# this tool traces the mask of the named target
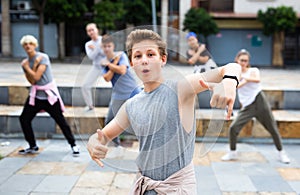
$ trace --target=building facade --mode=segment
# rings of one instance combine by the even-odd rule
[[[250,51],[254,57],[252,59],[253,65],[262,66],[271,66],[272,60],[272,47],[273,41],[272,36],[264,36],[262,33],[262,24],[257,21],[256,16],[258,10],[265,10],[269,7],[276,7],[281,5],[292,6],[300,18],[300,4],[294,0],[187,0],[161,0],[160,3],[161,10],[157,10],[161,20],[157,22],[161,25],[160,32],[163,38],[168,42],[170,58],[183,63],[186,63],[186,56],[187,44],[185,38],[185,32],[182,31],[184,18],[188,10],[192,7],[201,7],[207,10],[213,17],[221,31],[216,35],[212,35],[208,37],[207,46],[217,64],[221,65],[232,61],[237,51],[244,48]],[[0,50],[1,56],[20,57],[26,55],[19,45],[19,40],[24,33],[38,36],[38,18],[32,10],[31,0],[1,0],[1,13],[0,18],[1,26],[0,31],[1,37],[0,42],[1,46]],[[44,28],[44,51],[48,53],[52,58],[57,58],[59,54],[59,42],[63,41],[64,49],[66,56],[72,56],[79,55],[83,50],[83,45],[87,38],[84,29],[84,23],[80,26],[65,26],[66,31],[63,38],[58,35],[56,24],[47,24]],[[298,25],[295,32],[285,34],[285,45],[283,53],[285,64],[300,65],[300,25]],[[80,35],[81,39],[77,39]]]
[[[265,36],[262,32],[262,25],[256,18],[257,13],[260,9],[264,11],[269,7],[277,7],[282,5],[287,6],[291,6],[297,13],[300,19],[300,6],[299,2],[292,0],[194,0],[188,1],[182,0],[178,0],[179,7],[178,12],[166,13],[171,10],[170,3],[174,4],[174,0],[162,0],[165,5],[169,5],[169,10],[162,11],[162,15],[166,15],[169,17],[163,17],[161,18],[169,21],[162,21],[162,25],[168,23],[169,27],[178,28],[179,30],[183,29],[184,14],[192,7],[201,7],[211,14],[219,27],[220,31],[217,35],[212,35],[208,37],[207,46],[217,64],[221,65],[233,61],[234,57],[238,50],[244,48],[250,51],[254,57],[252,59],[252,64],[259,66],[272,66],[272,47],[273,41],[272,36]],[[300,65],[300,25],[298,25],[295,32],[286,34],[283,54],[284,58],[284,64],[291,65]],[[183,62],[185,61],[185,52],[187,48],[186,41],[179,31],[179,39],[178,46],[179,60]],[[176,17],[176,21],[171,19]]]

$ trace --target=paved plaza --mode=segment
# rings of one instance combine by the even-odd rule
[[[22,134],[16,137],[12,136],[0,138],[0,155],[4,158],[0,159],[0,194],[10,195],[21,194],[44,195],[53,194],[57,195],[72,194],[126,195],[136,178],[137,169],[135,164],[138,148],[138,143],[134,141],[123,143],[123,148],[119,150],[111,148],[108,157],[104,162],[104,168],[98,167],[96,163],[91,160],[86,149],[87,136],[76,135],[81,152],[80,157],[73,157],[69,146],[66,141],[59,136],[48,139],[38,139],[40,150],[38,154],[26,156],[19,155],[17,152],[20,148],[27,147],[27,143],[23,139]],[[240,142],[237,147],[239,152],[239,161],[222,162],[220,157],[227,152],[229,147],[225,137],[222,142],[208,143],[196,142],[195,152],[193,162],[195,166],[197,181],[198,194],[205,195],[300,195],[300,145],[299,139],[284,139],[284,148],[291,159],[291,164],[283,164],[279,162],[277,152],[270,139],[248,139],[248,142]],[[299,91],[300,84],[297,80],[300,74],[300,69],[279,69],[261,68],[262,84],[265,90],[280,90]],[[53,73],[58,86],[79,86],[83,76],[90,66],[84,62],[76,64],[53,63]],[[0,66],[0,86],[29,86],[22,72],[19,62],[11,62],[1,61]],[[192,72],[192,67],[175,65],[170,64],[165,70],[168,78],[180,77]],[[107,87],[112,87],[100,78],[96,86]]]
[[[61,195],[65,194],[78,195],[84,194],[115,195],[127,195],[136,177],[136,172],[135,159],[137,155],[138,146],[137,142],[128,143],[121,149],[117,151],[115,148],[110,148],[110,152],[103,168],[97,166],[95,162],[91,160],[86,149],[86,140],[82,139],[77,141],[80,146],[81,152],[80,157],[73,157],[69,146],[65,140],[61,139],[52,139],[38,140],[38,144],[41,149],[38,154],[25,156],[17,154],[17,151],[23,147],[27,147],[27,143],[22,139],[0,139],[2,146],[0,146],[0,154],[5,157],[0,161],[0,194],[13,195],[21,195],[28,194],[37,195],[56,194]],[[228,148],[227,143],[207,143],[205,144],[197,142],[193,162],[195,166],[196,173],[198,194],[211,195],[300,195],[300,144],[285,144],[284,147],[291,160],[291,164],[282,164],[278,159],[277,152],[273,144],[250,144],[242,143],[238,144],[239,154],[239,161],[222,162],[219,158],[227,152]]]

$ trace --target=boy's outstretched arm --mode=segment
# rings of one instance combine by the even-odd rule
[[[240,81],[241,67],[239,64],[234,63],[231,63],[204,73],[188,75],[185,80],[181,81],[179,84],[179,88],[181,92],[181,96],[185,97],[186,99],[190,98],[194,98],[197,94],[203,91],[208,89],[213,92],[210,104],[213,107],[219,108],[223,108],[228,107],[228,114],[227,119],[231,114],[236,95],[236,89],[239,79]],[[236,80],[233,78],[236,77]],[[225,77],[223,76],[228,75]]]
[[[106,146],[107,143],[111,140],[116,137],[124,131],[129,125],[129,123],[125,109],[125,105],[126,103],[125,102],[118,112],[115,118],[102,129],[103,130],[97,129],[96,133],[90,136],[89,140],[87,144],[87,148],[91,157],[99,166],[103,167],[103,162],[102,164],[101,159],[104,159],[108,150]]]
[[[104,165],[101,161],[100,159],[104,159],[108,150],[108,149],[105,145],[107,144],[108,140],[102,131],[103,130],[97,129],[97,132],[91,136],[90,136],[89,140],[87,144],[87,148],[89,153],[91,157],[99,166],[103,167]]]

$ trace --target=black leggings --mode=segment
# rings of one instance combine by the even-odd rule
[[[71,146],[75,146],[75,140],[69,125],[68,124],[64,117],[60,106],[60,102],[58,101],[53,105],[52,105],[46,100],[35,99],[35,105],[33,106],[29,104],[29,96],[24,105],[24,107],[22,113],[19,117],[23,133],[27,142],[28,142],[30,147],[32,147],[36,146],[36,142],[34,134],[31,123],[36,114],[42,110],[50,114],[50,115],[60,127],[64,135],[68,142]]]

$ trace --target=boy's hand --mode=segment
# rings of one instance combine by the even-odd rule
[[[27,58],[26,57],[23,61],[22,59],[21,65],[23,68],[28,67],[29,67],[29,62]]]
[[[91,44],[87,46],[89,47],[88,48],[92,49],[92,51],[95,47],[95,46]]]
[[[110,62],[106,59],[102,59],[100,62],[101,66],[105,66],[104,67],[108,66],[108,65]]]
[[[236,84],[235,82],[231,83],[224,83],[227,82],[232,82],[231,80],[227,79],[226,81],[224,80],[220,83],[213,83],[205,82],[202,80],[199,81],[200,85],[205,88],[207,88],[213,92],[213,94],[210,103],[211,107],[214,107],[224,109],[227,107],[227,114],[226,118],[227,120],[230,119],[232,113],[236,95]]]
[[[36,72],[37,69],[43,57],[44,56],[39,56],[35,59],[34,64],[32,70]]]
[[[104,159],[108,150],[108,149],[105,145],[105,138],[103,132],[99,129],[97,129],[97,133],[91,136],[89,139],[87,146],[87,148],[91,157],[99,166],[103,167],[104,165],[101,161],[100,159]]]

